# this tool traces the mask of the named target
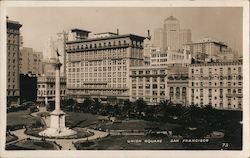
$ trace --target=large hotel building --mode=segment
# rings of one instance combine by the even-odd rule
[[[119,99],[129,99],[129,68],[132,66],[142,66],[144,61],[143,60],[143,43],[145,38],[141,36],[130,34],[121,35],[114,33],[106,32],[108,33],[103,33],[95,34],[95,38],[87,38],[82,40],[74,41],[70,41],[66,43],[67,61],[67,92],[69,96],[80,99],[85,97],[90,96],[94,98],[99,98],[103,100],[112,99],[116,98]]]
[[[7,19],[7,105],[15,104],[19,104],[20,100],[20,94],[19,75],[19,61],[20,43],[20,29],[22,26],[19,22],[13,21],[11,21]]]
[[[194,64],[190,65],[189,70],[189,100],[189,105],[196,105],[200,106],[211,105],[215,108],[221,109],[236,110],[242,110],[242,98],[243,94],[242,90],[243,86],[242,80],[243,78],[242,65],[242,61],[238,61],[228,62],[216,62],[208,63]]]

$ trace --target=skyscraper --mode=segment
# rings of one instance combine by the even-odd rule
[[[20,99],[19,72],[19,61],[20,41],[20,29],[22,26],[19,22],[13,21],[11,21],[7,19],[7,105],[16,104],[18,104],[20,100],[18,99]]]
[[[177,50],[182,49],[182,45],[186,43],[190,43],[191,41],[191,30],[189,29],[181,29],[179,20],[173,16],[170,16],[164,20],[163,33],[163,50]]]
[[[179,35],[180,33],[180,25],[179,20],[172,16],[170,16],[164,20],[164,26],[163,45],[163,49],[166,50],[178,50],[180,47]]]

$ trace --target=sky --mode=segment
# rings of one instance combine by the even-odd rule
[[[92,33],[109,32],[115,32],[118,28],[120,34],[125,34],[130,33],[143,36],[147,36],[147,30],[150,29],[152,35],[155,28],[163,27],[163,21],[171,15],[175,16],[180,22],[181,29],[191,29],[192,35],[192,41],[195,41],[205,37],[211,37],[227,44],[232,48],[238,51],[239,54],[242,54],[242,21],[242,8],[238,7],[119,7],[121,8],[115,7],[112,8],[108,7],[10,7],[6,9],[10,20],[18,21],[22,24],[21,33],[25,47],[31,47],[37,51],[42,51],[45,43],[51,35],[55,35],[63,30],[68,30],[74,28],[78,28],[91,31]]]

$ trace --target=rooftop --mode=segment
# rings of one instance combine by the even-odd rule
[[[97,41],[111,39],[123,38],[127,37],[132,38],[136,39],[135,38],[139,40],[144,40],[145,38],[145,37],[137,35],[131,34],[125,34],[123,35],[118,35],[103,37],[90,38],[81,40],[73,41],[66,42],[67,44],[78,43],[84,42]]]
[[[171,15],[170,17],[169,15],[169,17],[164,20],[166,21],[178,21],[178,19]]]
[[[91,31],[83,30],[84,29],[80,29],[74,28],[76,29],[71,29],[72,32],[82,32],[91,33]]]
[[[94,35],[101,35],[105,34],[118,35],[117,33],[109,32],[103,32],[99,33],[95,33]]]

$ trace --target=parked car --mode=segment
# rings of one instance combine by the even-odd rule
[[[29,109],[31,113],[36,112],[40,111],[38,110],[40,109],[36,106],[32,106],[30,107],[29,108]]]

